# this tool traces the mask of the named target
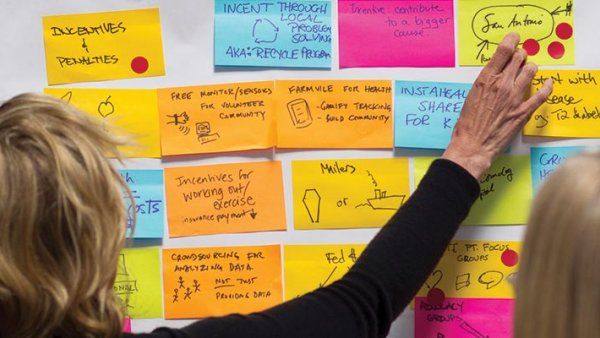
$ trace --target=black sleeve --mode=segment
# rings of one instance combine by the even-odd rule
[[[163,328],[158,329],[151,334],[139,336],[156,337],[323,337],[386,337],[393,320],[400,314],[417,292],[439,260],[460,224],[464,219],[479,193],[479,186],[475,178],[457,164],[446,160],[435,160],[414,193],[373,239],[356,263],[342,279],[330,285],[262,312],[246,315],[232,315],[201,320],[179,330]]]

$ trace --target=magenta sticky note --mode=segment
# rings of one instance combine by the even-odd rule
[[[340,67],[453,67],[455,63],[453,0],[387,0],[372,1],[368,0],[338,0]]]
[[[478,337],[511,338],[514,300],[510,299],[486,299],[464,298],[446,298],[441,304],[433,305],[427,302],[427,298],[417,297],[415,301],[415,338],[451,338]]]
[[[126,333],[131,333],[131,318],[127,317],[125,317],[123,321],[123,332]]]

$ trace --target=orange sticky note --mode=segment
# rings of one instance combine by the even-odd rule
[[[276,81],[277,127],[277,146],[283,148],[392,148],[393,135],[392,106],[392,90],[391,81],[385,80],[362,80],[358,81],[340,80],[286,80]]]
[[[165,318],[170,319],[193,318],[201,318],[211,316],[220,316],[232,313],[238,313],[245,314],[266,309],[282,302],[281,254],[279,245],[239,247],[163,249],[164,296],[165,302]]]
[[[234,233],[279,230],[284,230],[286,227],[281,164],[278,160],[267,162],[239,163],[205,166],[168,168],[164,169],[168,220],[170,237],[175,237],[224,233]]]
[[[207,153],[255,149],[261,149],[273,147],[275,143],[275,121],[273,111],[273,81],[263,82],[239,83],[203,86],[168,88],[159,89],[158,95],[161,129],[162,135],[161,140],[163,155],[173,155]]]

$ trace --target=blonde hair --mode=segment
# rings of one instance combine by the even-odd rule
[[[565,164],[550,176],[540,190],[535,200],[526,234],[516,287],[515,338],[563,338],[567,337],[588,338],[600,338],[600,153],[583,155],[567,160]]]
[[[119,255],[125,240],[126,211],[122,199],[124,191],[129,192],[127,186],[105,155],[119,156],[117,148],[120,142],[105,132],[97,121],[61,101],[42,95],[22,94],[0,105],[0,337],[116,337],[121,335],[122,322],[121,303],[113,290]]]

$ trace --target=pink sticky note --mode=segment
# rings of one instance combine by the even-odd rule
[[[455,66],[453,0],[403,0],[381,0],[377,1],[365,0],[339,0],[338,4],[339,16],[339,41],[340,67],[451,67]]]
[[[463,298],[446,298],[442,304],[436,306],[430,305],[425,297],[416,297],[415,302],[415,338],[451,338],[478,337],[511,338],[514,300],[510,299],[485,299]]]
[[[129,317],[125,317],[123,321],[123,332],[126,333],[131,333],[131,319]]]

